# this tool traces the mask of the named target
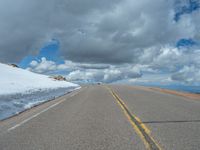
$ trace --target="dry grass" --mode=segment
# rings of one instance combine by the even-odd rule
[[[158,91],[164,93],[175,95],[184,97],[189,99],[200,100],[200,94],[197,94],[184,92],[173,90],[164,89],[160,88],[152,87],[139,86],[135,86],[132,88],[134,88],[147,91]]]
[[[170,94],[176,95],[184,97],[191,99],[200,100],[200,94],[195,94],[191,93],[181,92],[173,90],[164,89],[151,87],[151,88],[148,89],[154,90],[165,93]]]

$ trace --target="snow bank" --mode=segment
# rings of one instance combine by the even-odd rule
[[[55,81],[54,79],[50,78],[47,76],[38,74],[25,70],[19,68],[15,68],[11,66],[3,64],[0,63],[0,120],[11,116],[25,110],[26,109],[34,106],[39,104],[40,103],[50,100],[63,95],[80,87],[79,85],[64,81]]]

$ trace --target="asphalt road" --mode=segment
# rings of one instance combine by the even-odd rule
[[[139,150],[152,149],[181,150],[196,150],[200,149],[200,101],[185,98],[156,91],[147,90],[136,87],[117,85],[108,86],[100,85],[86,86],[78,90],[60,98],[31,109],[19,115],[4,121],[0,121],[0,150],[105,150]]]

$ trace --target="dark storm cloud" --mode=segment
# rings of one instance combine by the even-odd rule
[[[52,38],[56,38],[60,40],[62,53],[64,58],[75,61],[80,62],[116,63],[131,62],[137,61],[138,55],[141,55],[141,49],[152,46],[173,42],[183,36],[188,36],[188,32],[183,32],[179,30],[180,25],[173,25],[173,15],[169,15],[172,10],[171,1],[157,0],[153,2],[146,0],[139,1],[127,0],[109,0],[111,1],[103,0],[48,0],[19,0],[15,1],[7,0],[0,0],[0,18],[1,22],[0,27],[0,36],[1,40],[0,45],[0,60],[5,62],[14,61],[18,61],[26,55],[32,53],[37,53],[37,49],[46,41]]]
[[[21,59],[25,56],[31,53],[37,53],[37,49],[46,41],[50,39],[55,37],[60,34],[64,35],[64,40],[68,39],[73,33],[74,30],[77,30],[88,23],[86,20],[88,18],[87,14],[93,11],[103,11],[105,12],[115,5],[119,0],[112,0],[108,2],[105,0],[100,1],[96,0],[85,0],[84,2],[81,0],[41,0],[33,0],[35,1],[27,0],[19,0],[15,1],[9,0],[0,0],[0,39],[1,37],[0,46],[0,61],[7,62],[19,61]],[[67,47],[64,49],[68,49]]]
[[[194,35],[193,27],[185,28],[187,25],[184,21],[176,22],[173,19],[173,1],[156,0],[152,1],[144,0],[138,2],[131,0],[126,0],[118,3],[115,7],[111,7],[109,11],[101,12],[96,11],[84,17],[85,21],[81,22],[81,25],[79,29],[74,29],[72,33],[64,33],[63,32],[64,36],[59,36],[63,42],[62,44],[63,54],[66,58],[78,62],[103,63],[110,63],[114,64],[125,63],[134,63],[139,62],[144,50],[150,47],[155,46],[159,47],[163,45],[170,44],[174,44],[178,40],[183,37],[193,37]],[[70,36],[65,36],[67,34]]]

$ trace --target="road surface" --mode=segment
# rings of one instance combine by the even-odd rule
[[[136,87],[121,85],[92,85],[90,86],[85,86],[79,90],[52,101],[31,109],[15,117],[0,122],[0,149],[3,150],[143,150],[147,149],[186,150],[195,150],[200,149],[200,101],[188,99],[182,97]]]

